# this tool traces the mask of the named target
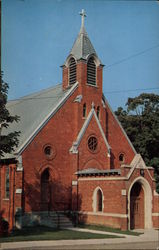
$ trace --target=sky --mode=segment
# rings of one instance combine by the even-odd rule
[[[103,92],[114,111],[120,106],[124,107],[128,97],[133,97],[137,96],[141,93],[154,93],[159,94],[159,2],[151,0],[147,1],[93,0],[2,0],[2,62],[3,78],[9,85],[8,100],[16,99],[29,94],[55,85],[62,82],[62,70],[60,67],[65,61],[79,32],[81,24],[81,18],[79,13],[83,8],[88,16],[85,19],[85,27],[89,37],[101,61],[105,66],[103,70]]]

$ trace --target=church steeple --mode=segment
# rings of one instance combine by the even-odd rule
[[[82,59],[87,60],[88,56],[91,55],[96,55],[94,56],[98,57],[96,52],[91,42],[85,29],[84,23],[84,19],[86,16],[86,14],[84,10],[82,8],[82,12],[80,12],[81,17],[81,26],[80,31],[77,37],[69,54],[69,56],[73,56],[78,60]]]
[[[102,81],[98,79],[102,79],[102,71],[101,69],[103,66],[89,38],[84,25],[86,14],[84,10],[83,10],[79,13],[81,16],[81,27],[78,35],[68,56],[63,66],[63,89],[65,89],[76,82],[80,83],[79,84],[82,88],[87,85],[99,87],[102,89]]]

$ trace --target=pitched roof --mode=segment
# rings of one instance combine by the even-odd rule
[[[74,56],[77,60],[82,59],[87,59],[88,56],[92,54],[95,54],[97,56],[96,52],[89,38],[84,26],[82,26],[78,35],[75,41],[71,50],[70,54]]]
[[[41,91],[24,97],[17,100],[9,101],[7,105],[7,109],[8,109],[11,115],[16,115],[20,116],[20,120],[18,123],[14,122],[6,129],[3,129],[2,132],[4,134],[15,131],[20,131],[19,141],[19,145],[14,152],[17,154],[21,152],[35,136],[39,131],[56,112],[63,105],[70,95],[74,92],[78,85],[78,82],[69,89],[63,91],[62,84],[59,84],[54,87],[49,88]],[[8,154],[9,155],[5,155],[5,158],[9,158],[12,156]]]

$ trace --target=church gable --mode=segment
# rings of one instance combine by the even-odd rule
[[[99,169],[109,169],[110,167],[110,147],[108,143],[100,123],[95,112],[94,107],[92,107],[92,108],[76,139],[76,140],[70,150],[71,153],[79,153],[80,157],[80,169],[92,168]]]
[[[18,114],[20,116],[20,120],[18,123],[14,122],[7,129],[7,131],[3,130],[4,134],[15,130],[20,131],[19,144],[14,153],[15,154],[21,154],[23,151],[29,144],[39,132],[66,102],[70,96],[74,93],[78,86],[78,82],[70,88],[64,91],[63,92],[61,84],[55,86],[55,87],[41,91],[37,93],[24,97],[16,101],[10,101],[7,105],[8,109],[12,115]],[[5,158],[9,158],[11,155],[5,155]]]

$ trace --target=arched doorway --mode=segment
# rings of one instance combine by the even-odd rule
[[[50,196],[51,198],[50,189],[50,182],[49,184],[50,177],[49,170],[48,168],[44,170],[41,176],[41,210],[44,211],[49,211],[50,209]]]
[[[142,183],[136,182],[133,186],[131,190],[130,197],[130,229],[135,229],[144,228],[145,223],[144,222],[144,213],[145,215],[144,208],[144,191],[141,184]]]
[[[152,228],[152,191],[151,187],[149,183],[145,178],[140,176],[141,177],[137,177],[131,184],[128,193],[128,215],[129,221],[128,227],[129,229],[138,228]],[[139,220],[137,221],[137,217],[140,217],[141,215],[141,220]],[[134,213],[141,213],[139,214],[138,215]],[[136,220],[136,222],[134,221],[135,220]],[[135,215],[135,219],[134,218]]]

